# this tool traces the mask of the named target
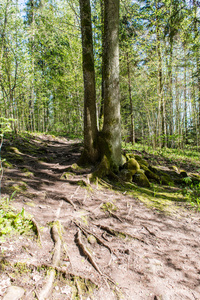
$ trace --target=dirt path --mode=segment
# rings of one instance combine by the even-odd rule
[[[16,274],[10,265],[0,270],[0,299],[3,299],[9,285],[16,285],[24,288],[25,293],[22,299],[33,299],[38,298],[48,278],[45,266],[51,266],[54,244],[51,234],[51,222],[57,220],[62,224],[61,237],[62,242],[60,262],[57,268],[58,273],[55,278],[53,287],[47,299],[110,299],[131,299],[136,300],[155,299],[169,300],[200,299],[200,229],[199,214],[181,210],[178,215],[165,215],[153,209],[149,209],[142,203],[130,196],[98,185],[83,186],[83,182],[87,182],[87,175],[75,175],[69,172],[64,180],[60,178],[76,160],[80,154],[80,145],[64,139],[54,139],[46,136],[35,139],[41,152],[37,151],[33,154],[25,152],[22,144],[19,155],[24,159],[5,171],[2,194],[6,195],[10,186],[14,184],[27,183],[26,191],[20,192],[12,204],[20,210],[24,207],[25,211],[33,216],[40,228],[41,240],[41,245],[34,240],[21,236],[17,239],[13,238],[0,245],[3,255],[2,261],[10,262],[12,266],[24,263],[28,268]],[[40,160],[43,155],[43,161]]]

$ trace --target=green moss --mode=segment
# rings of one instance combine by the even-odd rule
[[[79,165],[75,163],[71,165],[71,169],[74,170],[78,170],[79,171],[83,169],[79,166],[77,166]]]
[[[3,167],[6,168],[13,168],[13,166],[10,162],[6,161],[3,162]]]
[[[126,153],[125,157],[126,155],[126,159],[127,161],[131,159],[131,158],[135,158],[135,155],[132,153]]]
[[[160,175],[160,180],[162,184],[172,186],[174,185],[174,182],[169,175],[165,174],[161,176]]]
[[[69,178],[74,176],[74,174],[70,172],[66,172],[64,173],[63,173],[60,179],[63,180],[63,179],[67,179],[68,181]]]
[[[126,164],[125,163],[125,168],[129,170],[128,171],[132,174],[130,175],[134,175],[140,168],[139,164],[138,163],[135,159],[131,158],[131,160],[130,158]]]
[[[123,166],[126,162],[126,156],[124,155],[122,155],[122,164]]]
[[[97,243],[97,242],[96,238],[92,235],[89,235],[87,239],[90,244],[92,244],[92,245]]]
[[[16,262],[14,265],[15,271],[16,271],[20,274],[29,273],[31,272],[31,270],[27,265],[26,263],[20,262]]]
[[[174,166],[172,166],[172,169],[176,172],[178,172],[178,167]]]
[[[150,184],[148,179],[142,170],[138,170],[133,177],[133,181],[138,185],[142,187],[150,187]]]
[[[151,179],[156,181],[156,182],[160,183],[160,177],[149,169],[146,165],[141,165],[141,169],[143,169],[147,178],[151,180]]]
[[[10,185],[10,190],[15,191],[21,193],[19,192],[23,192],[27,190],[27,184],[24,182],[18,182],[20,183],[16,183],[11,186]]]
[[[5,149],[9,152],[15,152],[13,153],[21,155],[22,154],[19,150],[18,148],[14,147],[8,147]]]
[[[116,211],[117,210],[117,206],[116,206],[111,202],[107,202],[101,205],[101,209],[105,212],[106,211],[111,212],[109,211],[113,212],[111,211]]]
[[[27,171],[29,172],[25,172],[24,175],[26,177],[30,178],[34,177],[34,173]]]
[[[148,162],[140,156],[139,155],[135,155],[135,159],[136,159],[140,166],[143,165],[145,165],[147,168],[149,166]]]
[[[100,163],[97,167],[97,168],[93,173],[90,179],[92,180],[90,181],[95,181],[97,177],[98,178],[103,178],[109,174],[110,170],[110,164],[108,158],[104,155]]]

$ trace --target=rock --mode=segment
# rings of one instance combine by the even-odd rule
[[[151,180],[151,179],[157,182],[158,183],[160,183],[160,177],[149,169],[147,166],[143,165],[141,165],[141,169],[143,169],[147,178]]]
[[[147,168],[149,166],[148,162],[139,155],[135,155],[135,159],[136,159],[140,166],[143,165],[145,165]]]
[[[180,175],[183,179],[184,178],[188,177],[187,172],[183,170],[180,171]]]
[[[21,299],[21,298],[24,294],[25,292],[23,288],[15,286],[10,286],[7,291],[6,295],[3,298],[3,300],[17,300]]]
[[[130,171],[126,169],[122,169],[120,173],[120,177],[123,181],[128,182],[132,182],[132,175]]]
[[[97,242],[95,237],[93,235],[89,235],[87,239],[89,243],[93,245],[93,244],[97,244],[95,243]]]
[[[138,186],[145,187],[150,187],[150,184],[148,179],[142,170],[138,170],[133,177],[133,181],[136,183],[137,183]]]
[[[133,158],[131,158],[131,160],[130,158],[126,164],[125,163],[125,168],[129,170],[128,171],[132,174],[130,175],[134,175],[139,169],[140,171],[140,167],[138,162]]]
[[[165,174],[167,175],[163,175],[159,178],[161,179],[161,183],[165,185],[173,186],[174,182],[169,175]]]

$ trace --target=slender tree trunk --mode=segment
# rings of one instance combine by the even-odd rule
[[[80,6],[81,25],[82,41],[82,46],[83,68],[84,90],[84,151],[87,159],[94,163],[97,158],[97,151],[95,147],[95,143],[97,136],[97,129],[96,106],[96,100],[95,77],[94,63],[93,48],[92,27],[91,18],[91,13],[90,0],[79,0]]]
[[[184,71],[184,132],[183,147],[187,142],[187,125],[188,121],[187,116],[187,74],[186,57],[186,52],[184,48],[184,58],[185,62]]]
[[[104,11],[105,15],[104,20],[104,35],[105,39],[104,44],[104,53],[103,57],[104,65],[104,118],[103,133],[105,141],[106,141],[109,159],[111,164],[111,168],[117,168],[121,163],[121,127],[120,110],[119,87],[119,0],[105,0],[104,3]]]
[[[101,24],[102,42],[102,54],[101,71],[102,80],[101,85],[101,95],[100,112],[99,120],[100,126],[100,130],[101,128],[101,124],[103,119],[104,111],[104,63],[103,59],[104,47],[104,0],[100,0],[101,12]]]
[[[158,63],[158,91],[160,106],[160,116],[161,120],[160,129],[160,136],[161,134],[160,141],[160,147],[165,147],[166,145],[166,141],[165,122],[165,104],[163,94],[163,83],[162,64],[161,49],[161,45],[158,29],[157,30],[157,45]]]
[[[199,43],[199,39],[198,24],[197,7],[197,0],[193,0],[194,12],[194,26],[195,42],[196,46],[195,49],[196,67],[197,85],[197,93],[198,111],[198,145],[200,145],[200,63],[199,46],[198,48]]]
[[[159,131],[161,136],[160,137],[160,147],[165,147],[166,145],[166,124],[165,107],[165,103],[163,95],[163,82],[162,65],[161,46],[161,42],[158,17],[157,15],[156,20],[156,30],[157,46],[158,64],[158,93],[160,105],[160,116],[161,122]],[[158,2],[156,2],[157,10],[158,12]]]
[[[168,74],[168,79],[169,97],[169,104],[168,102],[169,108],[169,134],[171,138],[170,139],[170,143],[169,141],[168,146],[171,147],[172,145],[172,138],[174,129],[173,122],[173,104],[172,87],[172,71],[173,53],[173,38],[170,38],[170,55],[169,59]]]
[[[126,54],[127,61],[127,65],[128,81],[129,94],[130,108],[131,125],[131,142],[134,146],[135,142],[135,133],[134,122],[133,105],[131,89],[131,83],[130,68],[130,64],[128,52]]]

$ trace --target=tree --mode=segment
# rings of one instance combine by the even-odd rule
[[[111,164],[112,168],[118,167],[121,163],[121,122],[120,109],[119,86],[119,0],[108,0],[104,2],[104,49],[103,57],[104,75],[104,117],[103,132],[103,136],[105,140],[107,148],[107,155]]]
[[[79,0],[80,6],[81,25],[82,39],[82,47],[83,67],[84,89],[84,153],[89,161],[94,162],[97,158],[97,150],[95,146],[95,142],[97,138],[97,130],[96,107],[96,99],[95,76],[94,64],[93,47],[92,30],[91,15],[90,0]]]
[[[93,47],[92,34],[91,15],[90,0],[79,0],[80,6],[82,41],[83,63],[84,91],[84,151],[82,157],[86,154],[90,161],[94,162],[100,155],[101,159],[105,154],[109,162],[111,169],[118,169],[118,167],[121,163],[121,134],[120,111],[119,88],[119,1],[113,0],[104,1],[104,34],[103,57],[104,75],[103,73],[104,105],[104,118],[103,129],[98,140],[99,152],[97,156],[95,145],[95,140],[97,136],[96,113],[96,104],[95,81]]]

